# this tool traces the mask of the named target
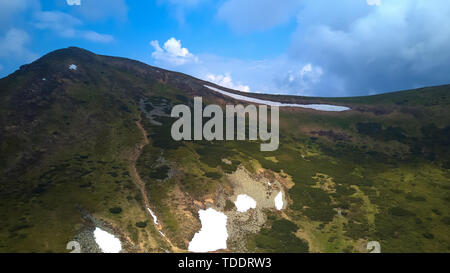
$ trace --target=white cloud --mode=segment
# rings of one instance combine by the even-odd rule
[[[261,31],[267,30],[287,22],[292,18],[294,18],[301,6],[301,1],[295,0],[285,0],[281,1],[265,0],[249,0],[245,1],[239,0],[226,0],[219,8],[217,15],[218,18],[230,25],[232,29],[238,32]]]
[[[205,80],[209,81],[218,85],[228,88],[245,92],[250,92],[250,88],[248,85],[244,85],[239,82],[238,83],[234,83],[229,73],[224,74],[226,75],[221,75],[207,74],[205,78]]]
[[[75,6],[80,6],[81,4],[81,0],[66,0],[67,4],[67,5],[72,6],[77,5]]]
[[[311,63],[307,63],[299,69],[289,70],[281,80],[277,80],[278,86],[281,89],[285,92],[298,95],[314,95],[314,85],[320,82],[321,78],[323,74],[323,69],[317,66],[313,66]]]
[[[239,86],[250,86],[253,92],[261,92],[318,96],[346,96],[361,95],[448,83],[448,76],[450,72],[450,16],[450,2],[446,0],[424,1],[416,0],[370,1],[375,6],[369,6],[366,0],[347,0],[333,1],[325,0],[303,1],[301,9],[292,4],[293,11],[288,11],[284,17],[270,17],[272,7],[265,0],[259,5],[253,0],[243,1],[227,0],[222,3],[234,3],[234,8],[217,16],[239,31],[255,31],[269,29],[281,24],[293,16],[297,17],[298,28],[291,36],[291,43],[287,52],[276,57],[262,60],[237,59],[196,52],[199,62],[188,62],[170,54],[156,42],[152,43],[155,49],[154,60],[159,61],[168,55],[177,60],[168,66],[173,69],[235,89]],[[185,65],[177,66],[173,64],[181,62]],[[236,78],[245,83],[235,83]],[[279,5],[287,5],[292,2],[284,2]],[[224,72],[232,72],[233,80],[230,75]],[[254,6],[259,6],[256,12]]]
[[[82,25],[82,22],[74,16],[62,12],[54,11],[44,11],[35,14],[35,26],[39,29],[49,29],[55,32],[60,36],[67,38],[72,38],[76,36],[76,32],[75,28]]]
[[[27,32],[21,29],[11,28],[6,33],[3,37],[0,37],[0,57],[2,58],[9,59],[14,58],[14,59],[26,62],[31,61],[37,57],[37,55],[29,50],[27,46],[30,42],[30,38]]]
[[[0,6],[2,7],[0,10],[0,15],[5,16],[8,14],[14,13],[22,11],[27,8],[27,1],[25,0],[17,0],[13,1],[9,0],[0,0]]]
[[[169,11],[176,19],[180,24],[184,24],[185,22],[185,17],[188,12],[194,9],[200,5],[203,1],[204,2],[208,0],[159,0],[158,3],[161,4],[166,4],[170,6],[170,10]]]
[[[75,10],[76,14],[85,19],[92,21],[100,21],[105,20],[109,18],[113,18],[122,21],[126,21],[128,17],[128,11],[129,9],[126,3],[126,0],[82,0],[82,4]]]
[[[377,6],[381,5],[381,0],[366,0],[367,4],[370,6]]]
[[[160,2],[166,2],[173,5],[184,6],[190,7],[195,6],[206,0],[160,0]]]
[[[26,21],[26,17],[22,15],[29,10],[35,10],[40,8],[40,4],[38,0],[0,0],[0,31],[3,32],[7,30],[12,27],[16,28],[20,28]]]
[[[80,38],[95,42],[107,43],[114,40],[113,36],[105,34],[101,34],[90,30],[82,30],[78,29],[83,25],[83,22],[77,18],[71,15],[62,12],[54,11],[46,11],[42,12],[35,13],[35,27],[45,30],[51,30],[61,37],[66,38]]]
[[[186,48],[182,48],[180,40],[176,40],[176,39],[172,37],[164,44],[164,49],[170,54],[177,57],[188,57],[192,56]]]
[[[345,25],[338,20],[334,24],[332,19],[340,19],[339,11],[325,24],[314,19],[306,20],[299,14],[299,25],[296,33],[292,34],[293,40],[288,57],[293,61],[318,65],[323,69],[322,80],[315,85],[316,94],[356,95],[367,94],[371,91],[382,92],[412,88],[420,86],[438,85],[448,83],[448,76],[450,72],[450,51],[448,46],[450,42],[450,2],[445,0],[426,1],[414,0],[400,0],[396,1],[385,1],[375,9],[370,8],[365,1],[360,1],[365,7],[365,12],[360,14]],[[314,9],[321,10],[323,2],[308,2],[311,7],[305,8],[309,11]],[[326,9],[334,11],[340,9],[341,2],[332,1]],[[364,10],[363,6],[357,9]]]
[[[226,87],[237,90],[254,92],[269,93],[281,93],[279,94],[297,93],[300,89],[285,85],[279,84],[284,78],[288,70],[299,72],[302,66],[299,67],[297,63],[293,63],[285,56],[270,59],[258,60],[229,58],[211,54],[206,54],[198,53],[198,62],[191,62],[181,66],[172,65],[165,63],[164,68],[182,72],[217,84]],[[312,70],[315,70],[315,66],[312,64]],[[158,67],[162,64],[155,63]]]
[[[152,56],[156,62],[161,62],[165,64],[176,66],[184,65],[185,64],[194,62],[198,62],[198,58],[190,52],[187,48],[183,48],[180,40],[176,40],[176,39],[172,37],[164,43],[163,48],[162,48],[157,40],[149,42],[154,49]]]
[[[83,37],[88,40],[93,42],[106,43],[112,42],[114,39],[114,37],[110,35],[106,34],[102,34],[92,31],[83,31],[82,34]]]

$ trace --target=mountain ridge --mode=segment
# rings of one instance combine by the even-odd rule
[[[16,71],[0,79],[1,80],[5,79],[35,63],[39,63],[40,60],[60,54],[64,55],[67,54],[72,54],[75,56],[83,56],[107,58],[113,60],[129,62],[143,68],[169,73],[199,81],[217,88],[220,88],[228,92],[252,97],[263,98],[259,96],[281,97],[283,102],[289,101],[289,98],[300,99],[321,100],[325,99],[330,101],[335,99],[342,102],[349,101],[353,99],[368,98],[375,98],[382,97],[386,95],[401,95],[406,93],[426,91],[427,90],[445,88],[446,90],[450,89],[450,84],[446,84],[434,86],[429,86],[412,89],[407,89],[392,91],[388,91],[378,94],[362,96],[342,97],[325,97],[305,96],[282,94],[259,93],[247,92],[232,89],[209,82],[184,73],[165,69],[150,65],[140,61],[124,57],[104,55],[99,55],[85,49],[73,46],[70,47],[59,49],[49,52],[30,64],[23,65]],[[283,101],[284,97],[288,99]]]

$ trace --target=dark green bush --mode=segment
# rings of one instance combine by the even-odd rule
[[[217,172],[207,172],[206,171],[205,176],[212,179],[220,179],[222,176],[223,175]]]
[[[136,227],[141,228],[145,228],[147,226],[147,222],[146,221],[144,222],[138,222],[136,223]]]
[[[393,207],[389,209],[389,213],[394,216],[403,217],[416,215],[412,212],[407,210],[400,207]]]
[[[160,166],[153,170],[149,175],[150,177],[154,179],[158,179],[162,180],[168,177],[168,172],[170,168],[167,166]]]
[[[122,208],[120,207],[114,207],[109,209],[110,213],[115,214],[120,214],[122,212]]]

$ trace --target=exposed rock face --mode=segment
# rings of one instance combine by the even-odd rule
[[[280,191],[284,191],[283,187],[279,181],[275,179],[274,175],[272,180],[268,178],[262,173],[256,175],[252,174],[241,165],[234,173],[228,175],[227,178],[232,182],[234,193],[228,200],[236,201],[238,195],[245,194],[256,200],[256,208],[247,210],[246,212],[240,212],[235,209],[225,213],[228,217],[228,225],[227,225],[229,236],[229,246],[228,247],[234,251],[242,252],[246,251],[245,243],[245,237],[249,234],[259,232],[266,221],[267,217],[264,211],[268,209],[275,209],[274,199]]]

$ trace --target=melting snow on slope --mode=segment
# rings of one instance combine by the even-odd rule
[[[245,194],[242,194],[237,196],[237,200],[235,202],[235,206],[237,207],[237,211],[240,212],[245,212],[250,209],[255,208],[256,208],[256,201],[252,198],[249,196]]]
[[[283,195],[281,191],[277,194],[277,195],[274,200],[276,209],[279,210],[283,209]]]
[[[77,66],[75,64],[71,64],[70,66],[69,64],[69,70],[77,70]]]
[[[221,249],[226,249],[227,247],[226,240],[227,242],[228,235],[226,226],[227,222],[227,217],[226,215],[211,208],[205,210],[199,210],[199,215],[202,227],[200,231],[196,233],[190,243],[189,242],[188,250],[192,252],[206,252],[213,251]]]
[[[150,208],[147,208],[153,219],[155,225],[158,225],[157,217],[156,216]]]
[[[227,92],[210,86],[204,85],[206,87],[212,90],[233,98],[239,100],[261,104],[272,106],[285,107],[295,107],[312,109],[322,111],[326,111],[339,112],[343,111],[352,110],[349,108],[344,106],[340,106],[324,104],[291,104],[276,102],[248,97],[232,93]]]
[[[120,240],[113,235],[97,227],[94,232],[94,237],[96,242],[99,246],[103,253],[118,253],[122,250],[122,246]]]

